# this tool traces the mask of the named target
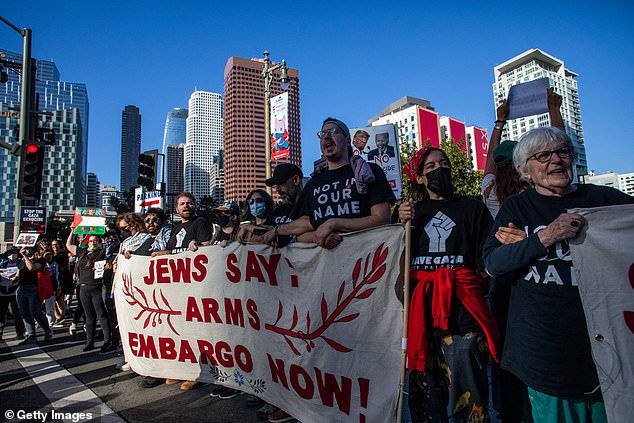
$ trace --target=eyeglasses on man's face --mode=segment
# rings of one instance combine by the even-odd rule
[[[342,132],[337,128],[332,128],[325,130],[321,130],[317,132],[317,135],[320,140],[326,137],[326,136],[330,137],[334,137],[337,133],[338,134]]]
[[[251,205],[255,203],[264,203],[264,198],[260,197],[254,198],[256,197],[252,198],[248,201],[249,205]]]
[[[149,223],[157,223],[161,220],[157,217],[154,217],[150,218],[145,218],[144,221],[146,224]]]
[[[545,163],[551,160],[553,154],[557,154],[560,159],[566,159],[571,157],[572,153],[572,149],[569,147],[565,147],[560,149],[543,151],[536,153],[528,158],[528,160],[535,160],[541,163]]]

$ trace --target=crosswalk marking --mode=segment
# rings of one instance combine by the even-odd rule
[[[49,400],[55,411],[65,413],[89,412],[93,414],[93,418],[105,423],[124,423],[125,421],[96,395],[93,391],[83,384],[74,376],[54,360],[44,351],[35,344],[18,345],[18,341],[5,341],[9,347],[19,363],[27,372],[34,382]]]

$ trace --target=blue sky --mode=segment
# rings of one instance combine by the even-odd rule
[[[142,115],[142,150],[161,147],[166,113],[174,107],[185,107],[194,88],[223,93],[223,68],[231,55],[247,58],[262,57],[263,50],[270,50],[272,60],[286,59],[289,66],[300,70],[301,120],[304,170],[309,170],[320,152],[315,134],[325,116],[336,116],[352,126],[361,126],[395,100],[406,95],[429,99],[438,112],[490,130],[495,117],[492,92],[493,67],[531,48],[539,48],[564,61],[567,68],[579,74],[580,101],[589,168],[598,171],[634,172],[634,137],[629,129],[633,113],[634,81],[634,3],[625,1],[597,3],[564,1],[556,2],[430,2],[426,1],[356,2],[265,2],[153,1],[73,1],[55,2],[10,0],[4,3],[0,14],[20,27],[33,29],[33,56],[56,61],[62,80],[87,83],[90,107],[89,153],[88,170],[97,174],[102,183],[119,185],[121,111],[127,103],[140,107]],[[0,46],[17,52],[22,50],[21,37],[0,23]]]

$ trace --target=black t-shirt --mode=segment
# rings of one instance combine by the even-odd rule
[[[299,214],[299,209],[298,205],[294,205],[287,203],[283,203],[275,208],[273,215],[274,224],[277,225],[293,222],[292,221],[296,220]]]
[[[282,203],[274,210],[273,217],[275,225],[289,223],[295,220],[299,217],[299,204],[294,205],[287,203]],[[278,236],[277,245],[279,247],[283,247],[287,245],[294,240],[295,236]]]
[[[78,259],[75,268],[77,275],[77,280],[79,284],[95,285],[99,285],[103,283],[103,278],[94,279],[94,262],[105,260],[105,249],[99,249],[87,254],[87,249],[81,248],[77,248],[77,255]],[[90,261],[93,265],[88,267]]]
[[[38,281],[37,278],[38,271],[32,271],[28,269],[23,261],[19,266],[19,277],[18,282],[19,286],[37,286]],[[37,263],[42,266],[46,266],[46,261],[43,259],[39,259],[37,260],[33,260],[33,264]]]
[[[412,254],[411,267],[418,270],[433,271],[441,267],[449,268],[464,267],[479,271],[484,268],[482,257],[482,245],[488,233],[492,223],[491,215],[484,204],[471,198],[458,197],[445,200],[428,200],[417,203],[414,208]],[[454,294],[449,319],[449,327],[447,331],[436,328],[432,329],[435,336],[442,336],[450,334],[464,334],[472,331],[483,332],[477,322]],[[428,312],[427,321],[431,322],[431,290],[426,298]]]
[[[376,164],[368,163],[375,177],[375,181],[368,184],[367,194],[358,194],[354,174],[350,164],[333,170],[325,170],[311,179],[303,189],[300,204],[299,216],[309,216],[311,224],[315,229],[330,218],[340,217],[349,218],[357,218],[369,216],[371,212],[371,207],[382,202],[391,202],[395,200],[393,192],[389,185],[382,169]]]
[[[498,214],[484,246],[484,254],[488,271],[496,276],[513,271],[516,276],[511,291],[506,337],[502,361],[502,366],[513,373],[531,388],[555,396],[586,397],[599,386],[595,365],[592,359],[588,332],[577,284],[575,280],[568,241],[562,241],[546,249],[539,240],[537,232],[547,226],[568,209],[634,203],[634,198],[612,188],[589,185],[578,185],[576,190],[563,197],[544,196],[531,189],[507,199]],[[528,237],[521,242],[503,246],[495,238],[495,232],[499,226],[505,226],[512,222],[527,233]]]
[[[199,243],[208,241],[212,238],[213,232],[211,223],[205,218],[201,216],[196,216],[189,221],[179,223],[172,229],[168,243],[166,248],[174,253],[178,252],[185,251],[190,241],[194,240]]]

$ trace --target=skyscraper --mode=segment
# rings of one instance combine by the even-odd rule
[[[197,199],[210,195],[210,175],[213,157],[223,148],[223,100],[221,94],[202,91],[194,91],[189,100],[189,115],[187,119],[186,144],[184,158],[184,190],[193,194]]]
[[[225,179],[224,199],[242,201],[251,189],[258,188],[265,188],[265,145],[264,98],[263,59],[244,59],[233,56],[227,60],[224,73],[225,105],[225,141],[224,150]],[[289,81],[288,117],[290,148],[290,157],[284,161],[302,167],[300,114],[299,71],[294,69],[288,69]],[[276,72],[271,85],[271,98],[284,92],[280,87],[279,72]]]
[[[101,207],[100,190],[100,184],[97,175],[93,173],[87,173],[86,190],[86,201],[85,203],[87,207],[97,208]]]
[[[132,187],[137,186],[138,172],[139,163],[138,158],[141,147],[141,116],[139,108],[132,105],[127,105],[122,112],[121,160],[120,187],[121,192],[128,192]]]
[[[212,165],[210,177],[210,195],[214,201],[214,202],[219,204],[224,201],[224,151],[220,150],[218,155],[213,157],[212,161]]]
[[[77,132],[80,137],[77,141],[79,145],[73,145],[73,156],[55,156],[54,160],[59,164],[63,161],[65,166],[72,162],[73,172],[68,171],[62,180],[63,185],[73,186],[73,192],[79,196],[79,202],[75,205],[83,205],[85,198],[85,185],[87,168],[89,105],[86,85],[82,83],[60,81],[60,74],[55,62],[36,59],[36,92],[39,97],[39,110],[50,112],[58,110],[69,110],[75,108],[79,111],[77,116],[72,118],[74,124],[79,125]],[[0,85],[0,102],[4,111],[19,110],[21,98],[21,75],[11,71],[8,75],[7,83]],[[0,184],[3,194],[0,198],[0,220],[13,220],[13,199],[15,195],[15,172],[6,171],[0,174]],[[20,118],[9,119],[7,114],[7,119],[0,118],[0,122],[4,121],[6,131],[0,136],[6,142],[13,143],[17,141],[13,131]],[[0,48],[5,60],[22,64],[22,54]],[[14,157],[2,148],[0,154],[0,162],[5,164],[5,169],[15,166]],[[62,134],[57,132],[56,136],[58,140],[62,138]],[[75,180],[75,168],[80,172]],[[54,148],[50,151],[65,151]],[[66,119],[59,114],[58,119]],[[48,171],[45,167],[44,174],[46,175]],[[64,149],[71,148],[67,144]],[[44,193],[47,188],[43,187]]]
[[[493,85],[494,103],[496,108],[507,98],[510,87],[514,85],[546,77],[549,81],[549,86],[554,88],[557,93],[562,96],[561,112],[566,132],[575,144],[578,152],[578,159],[574,169],[577,176],[587,174],[587,163],[579,101],[579,94],[577,80],[577,74],[565,68],[564,62],[538,49],[531,49],[495,67],[494,72],[495,79]],[[522,134],[534,128],[551,125],[550,119],[547,113],[541,115],[509,120],[502,135],[502,139],[518,140]]]
[[[184,188],[183,180],[184,172],[184,158],[185,142],[175,145],[168,144],[167,147],[166,157],[167,161],[167,193],[169,194],[167,200],[168,206],[165,210],[174,210],[173,204],[175,196],[182,192]]]
[[[163,143],[161,152],[165,154],[165,158],[167,161],[167,149],[168,145],[176,145],[186,142],[186,122],[188,115],[188,109],[179,108],[175,108],[168,112],[165,123]],[[170,166],[165,162],[166,170]]]

